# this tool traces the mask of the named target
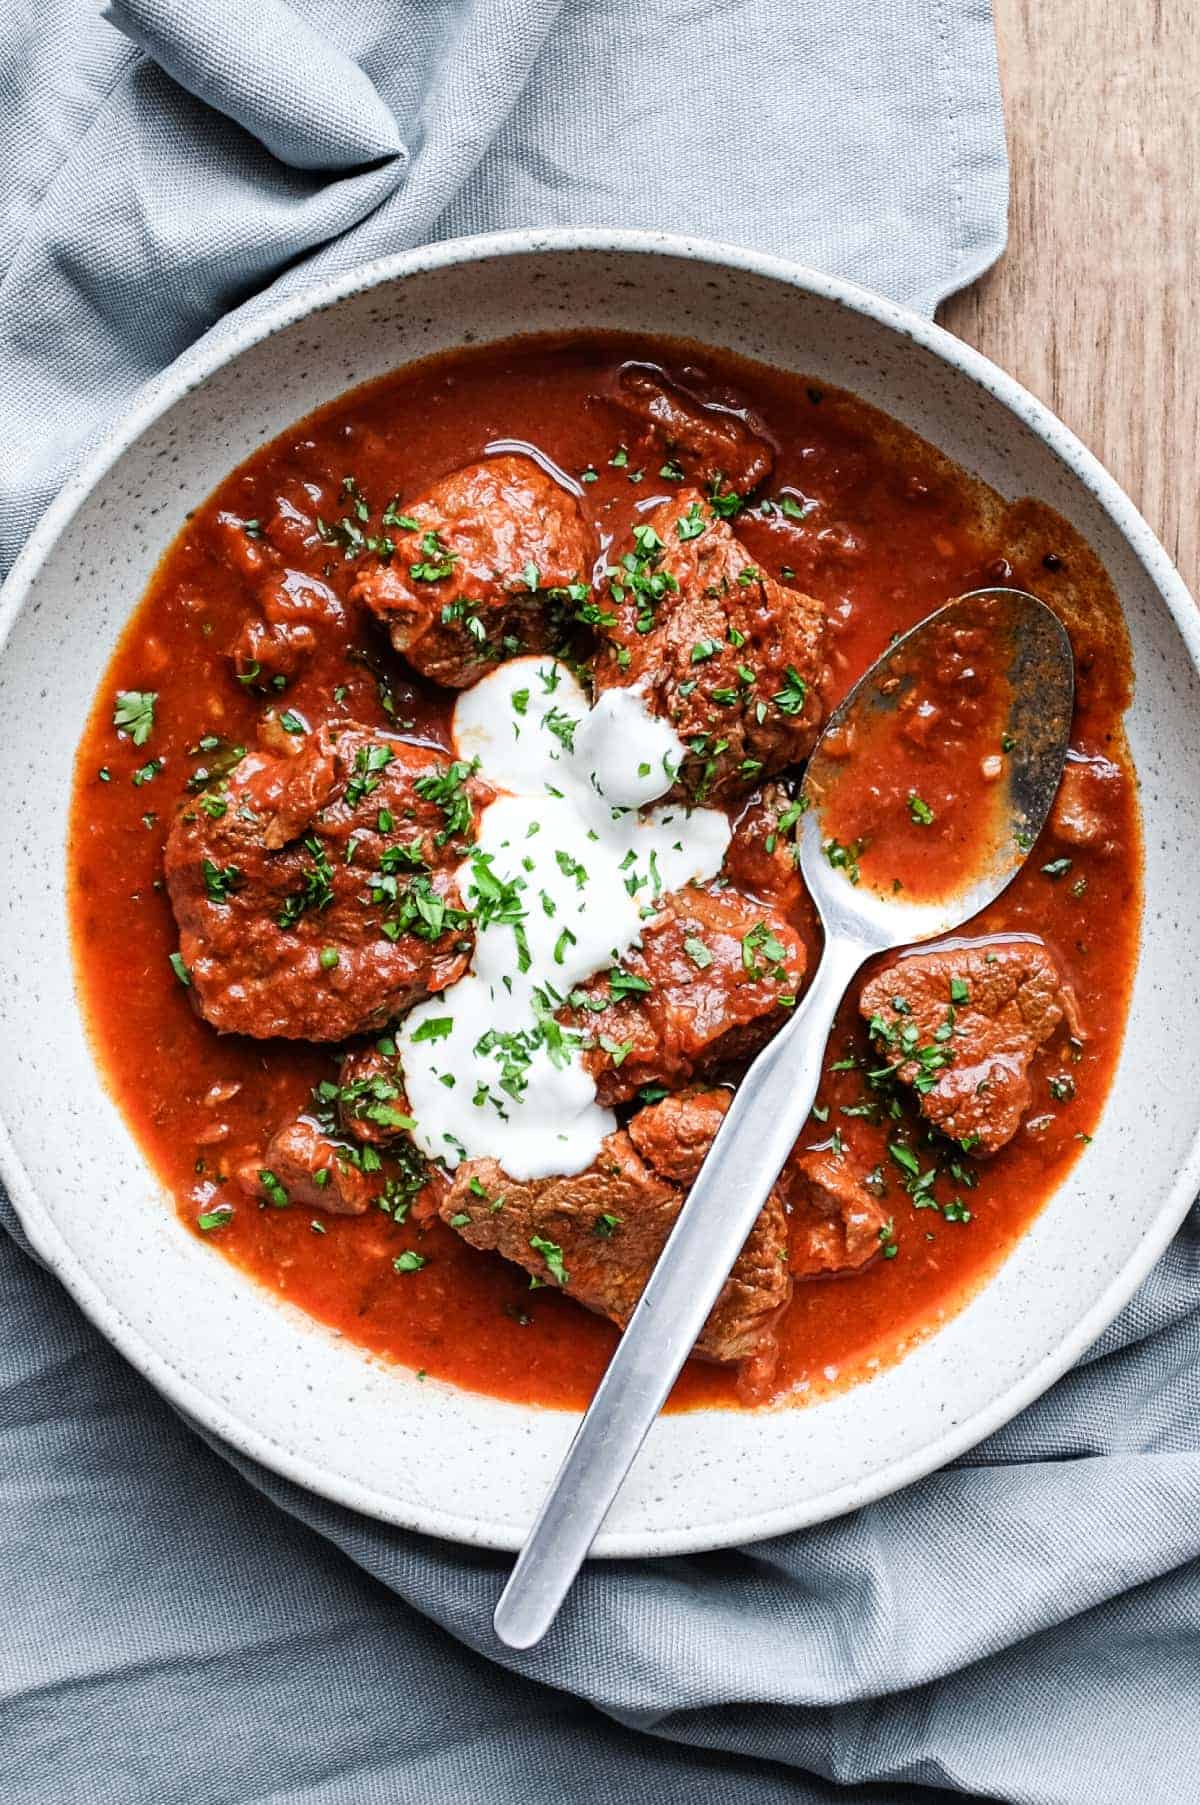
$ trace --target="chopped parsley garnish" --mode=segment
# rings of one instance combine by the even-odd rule
[[[334,902],[333,870],[322,842],[315,834],[306,835],[302,844],[311,861],[310,868],[301,873],[300,888],[286,896],[276,919],[280,928],[286,930],[293,928],[306,911],[323,911]]]
[[[815,503],[807,502],[802,505],[789,495],[782,495],[777,504],[779,508],[786,517],[796,520],[805,520],[815,509]]]
[[[610,970],[608,975],[610,998],[615,1001],[619,1000],[629,995],[649,993],[652,989],[651,981],[646,978],[618,967]]]
[[[734,518],[744,505],[744,498],[734,490],[721,492],[719,481],[712,483],[709,498],[710,511],[718,518],[728,520]]]
[[[807,695],[807,683],[793,665],[787,665],[785,672],[785,684],[772,698],[779,711],[789,716],[797,716],[803,711]]]
[[[686,937],[683,943],[685,951],[692,963],[699,969],[704,969],[710,966],[713,962],[714,955],[701,939],[694,937]],[[742,952],[745,956],[745,946]]]
[[[290,1202],[289,1194],[274,1173],[268,1169],[260,1169],[258,1173],[259,1182],[271,1206],[275,1208],[287,1208]]]
[[[577,889],[582,889],[588,880],[588,873],[585,867],[564,850],[557,849],[554,856],[557,865],[564,875],[574,879]]]
[[[171,967],[179,983],[186,988],[191,986],[191,976],[180,952],[176,951],[168,955]]]
[[[535,1235],[530,1237],[529,1244],[534,1251],[541,1254],[551,1275],[561,1287],[565,1287],[569,1280],[569,1273],[565,1270],[563,1252],[560,1246],[542,1236]]]
[[[611,1239],[622,1221],[620,1216],[606,1212],[598,1216],[593,1223],[593,1232],[599,1239]]]
[[[192,792],[199,792],[211,785],[226,779],[246,755],[246,747],[225,742],[214,735],[206,735],[194,746],[188,748],[188,756],[194,756],[201,752],[215,752],[216,756],[196,768],[187,781],[187,789]]]
[[[426,1257],[412,1250],[405,1250],[393,1260],[393,1268],[398,1273],[410,1273],[422,1269],[427,1263]]]
[[[412,1035],[413,1044],[440,1040],[449,1037],[453,1029],[453,1016],[448,1016],[428,1018],[415,1029]]]
[[[1046,864],[1041,867],[1042,874],[1055,881],[1072,868],[1073,860],[1069,857],[1061,857]]]
[[[360,747],[356,753],[352,775],[346,786],[345,799],[348,806],[354,808],[369,794],[378,787],[383,771],[393,758],[393,751],[388,745],[378,744]]]
[[[231,864],[221,869],[210,859],[206,857],[201,862],[201,872],[207,897],[213,904],[226,904],[232,892],[239,888],[243,881],[243,874],[237,866]]]
[[[402,889],[396,876],[384,875],[373,878],[368,900],[373,903],[390,903],[392,907],[380,925],[380,932],[394,944],[405,932],[429,943],[438,941],[445,933],[467,928],[471,919],[468,912],[451,906],[433,887],[428,875],[420,874],[407,880]]]
[[[457,555],[447,547],[436,531],[430,530],[422,534],[419,544],[422,559],[409,565],[410,575],[414,581],[435,583],[452,575]]]
[[[116,694],[112,724],[120,731],[127,733],[136,747],[146,743],[154,726],[154,713],[158,692],[121,691]]]
[[[664,594],[678,592],[678,580],[668,571],[659,568],[666,544],[652,526],[644,522],[633,529],[634,550],[622,554],[619,567],[606,569],[612,599],[620,605],[630,598],[636,603],[635,630],[644,635],[652,630],[658,604]]]
[[[435,843],[441,847],[451,839],[469,834],[472,823],[472,809],[468,781],[478,767],[478,760],[466,761],[456,760],[447,767],[417,778],[413,787],[420,799],[433,803],[443,813],[444,825],[435,837]]]
[[[390,500],[382,513],[381,521],[384,526],[393,526],[404,531],[420,531],[421,523],[412,516],[399,511],[399,495]]]
[[[858,861],[865,848],[865,841],[857,840],[845,845],[833,838],[824,843],[822,850],[831,867],[843,870],[852,885],[857,885],[861,879],[861,873]]]
[[[935,818],[934,811],[916,792],[910,792],[907,800],[910,818],[916,824],[927,826],[932,824]]]
[[[220,1203],[209,1209],[200,1212],[196,1218],[197,1226],[201,1231],[207,1233],[216,1231],[226,1226],[234,1216],[233,1205],[226,1203]]]
[[[895,1163],[911,1176],[916,1177],[920,1175],[920,1164],[912,1150],[902,1143],[895,1142],[889,1143],[888,1150],[889,1154]]]
[[[577,718],[570,716],[556,707],[551,707],[542,718],[542,725],[559,740],[567,752],[574,752],[574,738],[579,722]]]
[[[765,921],[760,921],[751,928],[741,941],[743,969],[751,976],[758,977],[768,973],[778,980],[786,975],[785,961],[787,956],[787,949],[771,932]]]

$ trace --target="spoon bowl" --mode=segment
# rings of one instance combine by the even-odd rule
[[[652,1423],[660,1410],[805,1123],[816,1095],[830,1028],[849,981],[871,954],[947,933],[999,894],[1019,869],[1045,821],[1062,776],[1073,706],[1073,661],[1067,634],[1050,610],[1026,592],[1002,588],[974,591],[936,611],[889,647],[831,715],[809,762],[801,794],[800,864],[826,930],[822,956],[792,1019],[757,1056],[737,1090],[495,1609],[495,1632],[509,1647],[529,1648],[549,1629]],[[964,826],[925,799],[932,780],[952,780],[975,758],[983,800]]]
[[[828,934],[844,935],[875,951],[941,936],[982,910],[1008,885],[1040,833],[1060,782],[1069,741],[1074,695],[1074,663],[1068,634],[1049,607],[1022,590],[998,587],[975,590],[948,603],[895,640],[832,711],[806,769],[802,792],[805,807],[797,836],[802,874]],[[906,793],[905,773],[923,783],[921,739],[913,736],[934,706],[953,721],[954,702],[944,686],[930,697],[929,673],[939,656],[957,660],[950,680],[970,684],[974,717],[961,741],[957,764],[970,757],[989,764],[985,801],[970,825],[914,885],[910,876],[898,887],[887,866],[872,868],[870,845],[860,845],[855,812],[862,803],[861,767],[868,760],[870,785],[884,796],[901,827],[920,853],[932,827],[912,807],[924,799]],[[897,757],[906,740],[917,756]]]

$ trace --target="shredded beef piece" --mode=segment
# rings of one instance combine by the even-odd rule
[[[192,1000],[201,1015],[221,1031],[328,1042],[379,1029],[415,1003],[453,983],[466,970],[474,939],[454,875],[473,834],[477,812],[491,794],[460,763],[350,723],[327,725],[308,736],[298,757],[250,753],[220,783],[186,799],[167,837],[165,869]]]
[[[380,1172],[365,1172],[352,1160],[346,1147],[332,1139],[303,1117],[278,1130],[260,1159],[250,1160],[237,1170],[237,1181],[249,1194],[280,1205],[284,1201],[341,1215],[362,1215],[383,1192],[385,1180]]]
[[[888,1213],[864,1186],[861,1168],[848,1151],[841,1156],[826,1151],[793,1153],[780,1180],[793,1211],[790,1264],[793,1275],[806,1277],[858,1268],[881,1251],[880,1232],[888,1222]]]
[[[596,662],[597,689],[634,686],[651,712],[668,720],[687,750],[675,792],[696,802],[741,793],[809,754],[824,716],[820,688],[824,618],[820,603],[763,573],[699,491],[688,489],[653,510],[634,530],[634,545],[612,581],[614,622],[606,627],[607,642]]]
[[[547,649],[553,642],[564,599],[551,593],[589,582],[596,547],[574,497],[527,457],[508,455],[487,459],[450,474],[403,512],[419,524],[416,530],[389,528],[398,546],[392,558],[365,560],[351,590],[351,600],[364,603],[388,630],[394,647],[422,675],[451,688],[468,688],[500,659]]]
[[[759,797],[753,798],[736,822],[723,865],[723,875],[741,892],[755,897],[790,916],[808,906],[807,892],[798,868],[796,836],[801,812],[800,800],[780,784],[768,784]]]
[[[752,1056],[788,1018],[804,974],[804,948],[788,922],[730,888],[693,885],[664,897],[661,912],[644,926],[640,948],[630,949],[620,969],[642,989],[624,987],[615,997],[609,972],[598,973],[575,991],[559,1018],[590,1040],[584,1061],[596,1082],[599,1101],[608,1105],[632,1099],[647,1084],[664,1084],[671,1090]]]
[[[609,1135],[595,1164],[579,1175],[516,1183],[491,1159],[461,1164],[440,1213],[471,1245],[497,1251],[548,1283],[560,1282],[569,1295],[623,1327],[627,1323],[683,1202],[685,1189],[718,1127],[729,1099],[723,1092],[687,1099],[696,1151],[693,1169],[669,1150],[671,1122],[649,1120],[667,1104],[657,1104],[635,1116],[629,1130]],[[696,1344],[697,1355],[719,1362],[752,1361],[756,1384],[765,1381],[774,1360],[774,1324],[791,1291],[786,1262],[786,1223],[781,1198],[772,1192]],[[659,1156],[679,1182],[655,1168]],[[679,1099],[667,1099],[677,1120]]]
[[[907,955],[872,978],[862,989],[859,1006],[882,1056],[898,1063],[897,1078],[915,1087],[920,1111],[935,1127],[976,1154],[991,1155],[1013,1138],[1033,1097],[1028,1071],[1034,1056],[1066,1018],[1074,1035],[1082,1034],[1074,999],[1046,947],[1034,942],[1012,941]]]
[[[648,366],[628,363],[621,371],[610,400],[650,441],[680,461],[690,479],[708,485],[722,485],[745,495],[769,477],[774,463],[774,451],[765,437],[746,422],[739,412],[701,402]]]

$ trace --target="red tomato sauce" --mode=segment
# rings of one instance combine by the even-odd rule
[[[1027,932],[1047,942],[1073,987],[1088,1038],[1072,1043],[1061,1034],[1034,1059],[1035,1105],[1012,1143],[978,1168],[966,1222],[913,1206],[893,1167],[886,1180],[898,1252],[846,1276],[798,1282],[781,1330],[780,1392],[803,1397],[886,1364],[962,1305],[1001,1260],[1053,1192],[1097,1123],[1118,1053],[1138,939],[1141,858],[1136,789],[1120,722],[1129,694],[1129,654],[1115,598],[1094,556],[1062,520],[1036,503],[1006,504],[919,439],[847,394],[696,346],[601,334],[467,349],[418,364],[342,397],[254,454],[190,515],[128,623],[99,692],[78,753],[68,873],[79,988],[103,1076],[144,1152],[189,1225],[229,1192],[228,1148],[261,1145],[335,1068],[330,1048],[223,1037],[197,1017],[168,960],[178,941],[162,880],[162,846],[172,815],[213,739],[253,747],[265,700],[234,681],[228,651],[247,613],[246,589],[229,559],[217,514],[265,520],[302,484],[335,519],[346,474],[375,502],[413,496],[500,440],[520,440],[574,475],[594,471],[582,503],[604,546],[626,530],[635,507],[664,490],[656,469],[621,463],[614,415],[590,401],[603,376],[628,357],[658,364],[696,389],[752,406],[777,447],[769,495],[793,497],[796,514],[743,512],[735,530],[760,566],[820,599],[827,610],[833,704],[891,639],[950,597],[987,583],[1016,582],[1054,605],[1072,632],[1079,677],[1072,749],[1111,768],[1104,842],[1070,850],[1045,838],[1007,893],[962,931],[968,937]],[[473,1250],[442,1222],[397,1224],[380,1212],[350,1219],[250,1205],[206,1239],[214,1252],[372,1353],[484,1393],[551,1406],[578,1407],[588,1400],[616,1343],[616,1329],[502,1260]],[[415,680],[378,632],[365,632],[352,612],[342,641],[329,638],[286,691],[287,704],[315,722],[337,711],[374,727],[447,746],[450,696]],[[852,994],[832,1035],[818,1107],[803,1146],[853,1133],[856,1151],[887,1168],[888,1125],[865,1116],[861,1069],[835,1069],[869,1052]],[[674,1407],[736,1403],[734,1373],[691,1361],[675,1386]],[[114,694],[122,689],[156,692],[154,735],[141,748],[113,729]],[[948,822],[954,819],[954,761],[929,757],[919,795]],[[345,596],[354,567],[322,546],[293,560]],[[392,1261],[407,1247],[426,1256],[421,1270],[398,1275]],[[808,913],[797,924],[815,957],[817,932]]]

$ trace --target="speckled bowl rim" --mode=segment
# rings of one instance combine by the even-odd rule
[[[915,343],[986,391],[1050,449],[1092,495],[1144,570],[1168,610],[1195,669],[1200,673],[1200,612],[1161,543],[1124,491],[1075,435],[1043,404],[991,361],[928,319],[856,285],[790,261],[729,244],[660,232],[582,228],[514,231],[458,239],[387,256],[316,283],[227,330],[214,332],[149,383],[73,474],[36,526],[0,592],[0,655],[48,557],[80,506],[126,450],[171,406],[240,354],[274,334],[355,295],[408,276],[505,257],[584,251],[665,256],[772,281],[810,293]],[[864,1478],[801,1503],[743,1516],[721,1528],[602,1534],[592,1552],[599,1557],[667,1556],[762,1539],[841,1515],[906,1486],[964,1453],[1008,1422],[1081,1358],[1149,1273],[1200,1190],[1200,1107],[1189,1151],[1136,1250],[1074,1327],[1017,1382],[946,1432]],[[485,1547],[512,1548],[515,1538],[475,1517],[428,1510],[348,1479],[254,1429],[174,1368],[143,1337],[89,1276],[46,1211],[15,1150],[0,1101],[0,1174],[32,1246],[99,1330],[186,1417],[276,1473],[333,1501],[402,1527]]]

